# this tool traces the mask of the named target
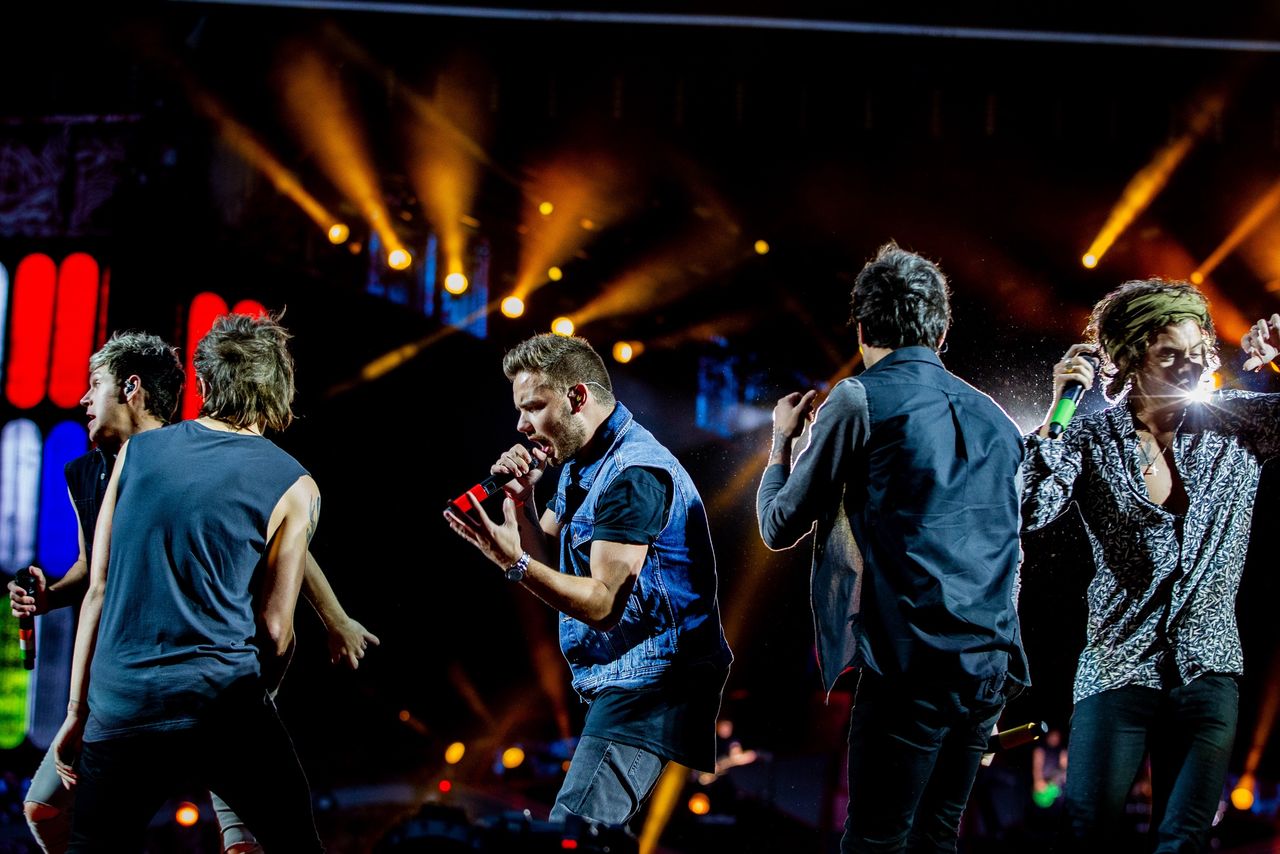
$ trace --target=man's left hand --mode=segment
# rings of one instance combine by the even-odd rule
[[[1263,319],[1254,324],[1241,339],[1241,347],[1249,357],[1243,365],[1243,370],[1258,370],[1265,364],[1273,361],[1280,352],[1280,313],[1272,315],[1270,319]]]
[[[365,656],[368,645],[379,646],[381,641],[356,620],[347,617],[335,625],[327,627],[330,658],[332,664],[345,663],[353,670],[358,669],[360,660]]]
[[[517,522],[517,509],[513,499],[506,495],[503,504],[503,521],[500,525],[493,522],[482,506],[476,505],[471,512],[460,513],[451,504],[444,512],[445,518],[454,532],[472,544],[494,563],[504,570],[514,564],[524,552]]]

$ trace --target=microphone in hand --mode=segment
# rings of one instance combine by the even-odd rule
[[[36,649],[35,618],[30,616],[19,617],[19,643],[23,656],[23,667],[27,670],[35,669]],[[28,595],[35,597],[36,581],[28,568],[23,568],[15,574],[15,583]]]
[[[1078,379],[1072,378],[1065,383],[1063,390],[1051,413],[1048,430],[1048,438],[1055,439],[1060,437],[1076,412],[1077,406],[1086,391],[1085,383]],[[1099,365],[1096,357],[1087,353],[1083,353],[1079,356],[1088,362],[1096,375]]]
[[[466,513],[473,509],[478,509],[482,502],[493,495],[502,491],[503,487],[520,477],[509,473],[495,473],[477,483],[457,497],[448,502],[446,509],[451,508],[461,513]],[[531,471],[536,470],[545,463],[545,458],[540,459],[535,453],[532,457]]]

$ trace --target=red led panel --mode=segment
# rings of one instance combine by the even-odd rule
[[[217,317],[228,313],[227,302],[220,296],[210,292],[199,293],[193,300],[188,315],[186,343],[186,382],[181,413],[183,420],[197,417],[203,402],[199,390],[195,374],[194,357],[196,346],[208,331]]]
[[[5,388],[5,394],[10,403],[21,409],[32,408],[44,398],[49,375],[49,354],[52,335],[57,269],[52,259],[45,254],[32,254],[23,259],[15,271],[10,318],[11,327],[9,360]],[[83,385],[86,363],[82,362],[80,377]]]
[[[232,309],[232,313],[242,314],[246,314],[257,317],[266,315],[267,311],[263,305],[255,300],[246,299],[238,302]]]
[[[76,253],[64,258],[59,270],[52,347],[52,357],[49,380],[49,397],[54,404],[63,408],[74,408],[85,392],[88,361],[93,351],[99,278],[99,266],[92,257],[84,253]]]

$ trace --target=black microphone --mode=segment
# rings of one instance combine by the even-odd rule
[[[23,654],[23,667],[27,670],[35,669],[36,651],[35,621],[34,616],[19,617],[19,644]],[[22,589],[26,595],[34,597],[36,584],[34,577],[26,567],[15,573],[15,584]]]
[[[1048,432],[1048,437],[1054,439],[1059,438],[1075,413],[1078,403],[1085,393],[1085,385],[1078,380],[1072,379],[1065,384],[1062,395],[1056,404],[1051,414]],[[1081,354],[1092,366],[1096,375],[1098,368],[1098,360],[1093,356],[1086,354]]]
[[[503,487],[517,478],[505,473],[491,475],[473,486],[446,505],[464,514],[474,508],[478,508],[482,502],[491,496],[501,491]],[[537,456],[533,456],[533,464],[530,470],[535,470],[541,467],[542,463]]]

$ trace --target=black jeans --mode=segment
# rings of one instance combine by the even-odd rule
[[[845,854],[857,852],[955,852],[960,821],[991,731],[1004,705],[971,700],[972,692],[949,689],[927,680],[886,679],[864,669],[858,685],[849,734],[849,809],[840,849]]]
[[[1076,704],[1071,723],[1066,799],[1073,834],[1080,850],[1101,851],[1119,832],[1125,802],[1145,755],[1150,752],[1153,810],[1151,825],[1155,852],[1198,852],[1203,850],[1221,797],[1236,728],[1239,692],[1235,677],[1210,673],[1169,691],[1131,685],[1086,697]]]
[[[134,852],[143,850],[145,831],[154,813],[167,799],[187,791],[214,790],[238,813],[266,850],[275,853],[324,851],[314,825],[309,787],[290,740],[270,699],[255,679],[227,690],[194,728],[165,732],[149,732],[85,743],[78,762],[80,780],[76,788],[76,805],[69,853]]]

